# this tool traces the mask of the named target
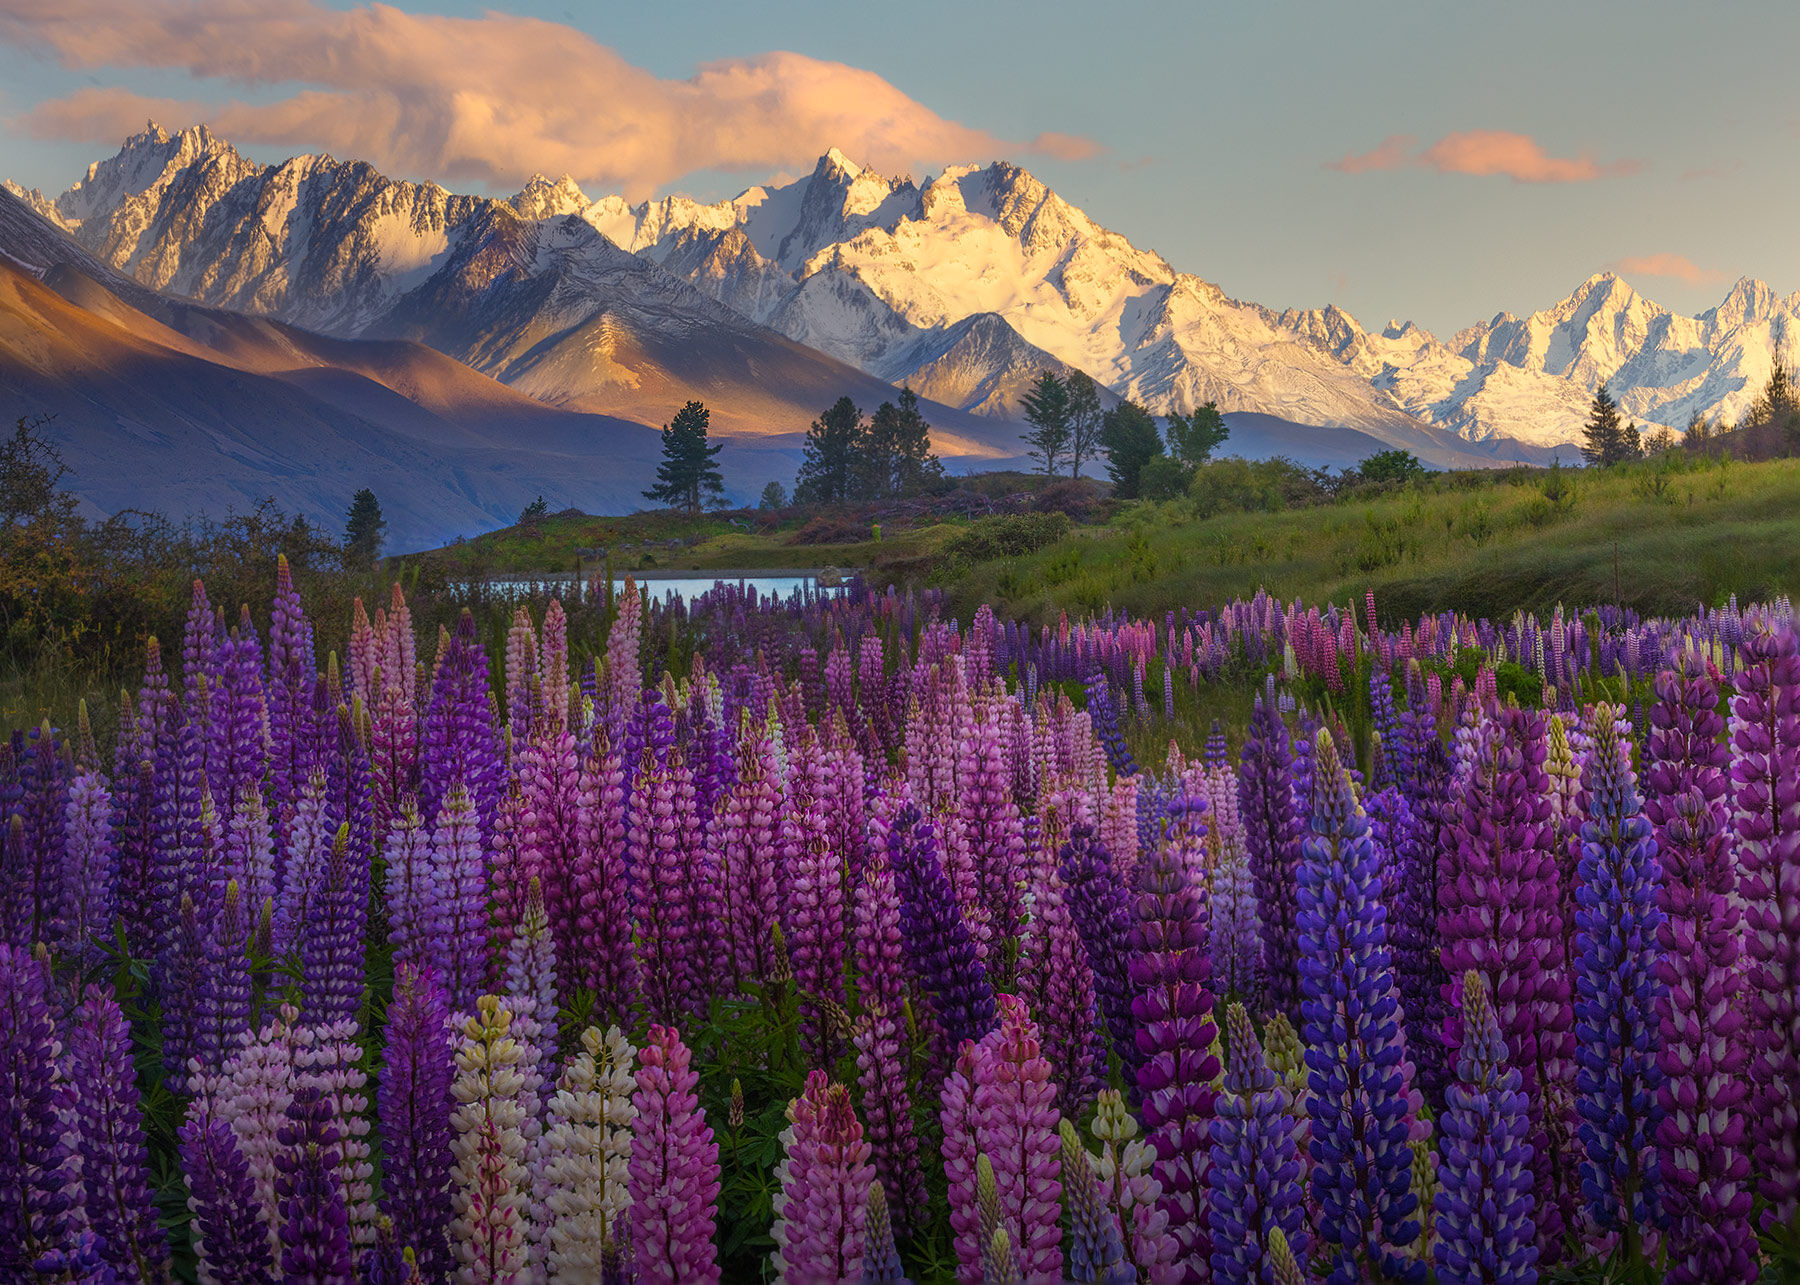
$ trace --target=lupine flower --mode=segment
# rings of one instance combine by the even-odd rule
[[[1216,1035],[1202,933],[1202,902],[1174,845],[1160,843],[1139,861],[1135,920],[1130,939],[1129,974],[1134,990],[1133,1011],[1140,1062],[1136,1084],[1148,1140],[1156,1155],[1153,1172],[1161,1187],[1161,1207],[1179,1247],[1175,1267],[1187,1280],[1205,1274],[1212,1249],[1206,1226],[1205,1198],[1209,1132],[1220,1064],[1211,1051]]]
[[[456,1105],[450,1121],[455,1132],[451,1234],[459,1267],[455,1278],[464,1285],[509,1285],[525,1270],[529,1229],[526,1211],[530,1198],[523,1127],[526,1113],[520,1101],[525,1085],[519,1067],[525,1055],[510,1034],[512,1015],[495,996],[482,996],[465,1028],[465,1038],[456,1055],[456,1076],[451,1092]]]
[[[354,1285],[355,1279],[343,1190],[337,1180],[339,1157],[336,1146],[338,1134],[330,1106],[316,1089],[308,1086],[297,1089],[286,1111],[287,1118],[277,1136],[282,1148],[276,1155],[281,1245],[280,1266],[284,1282],[304,1282],[308,1285]]]
[[[572,1057],[548,1105],[549,1126],[544,1135],[545,1164],[542,1178],[548,1190],[548,1277],[556,1285],[574,1285],[600,1278],[607,1245],[621,1233],[628,1204],[627,1181],[635,1109],[632,1104],[634,1049],[615,1026],[603,1033],[591,1026],[583,1033],[581,1050]]]
[[[397,966],[394,996],[387,1010],[386,1042],[378,1091],[378,1106],[384,1157],[381,1211],[393,1224],[398,1240],[416,1253],[420,1270],[432,1280],[442,1280],[451,1267],[448,1233],[452,1168],[451,1087],[454,1071],[446,996],[436,974],[401,963]]]
[[[26,1281],[34,1280],[33,1264],[40,1256],[61,1248],[77,1225],[63,1170],[69,1150],[57,1112],[63,1096],[56,1069],[60,1046],[46,997],[44,966],[27,951],[0,943],[0,1279]]]
[[[1133,994],[1128,972],[1129,944],[1134,918],[1133,897],[1114,870],[1107,849],[1100,844],[1090,825],[1073,825],[1060,854],[1059,875],[1067,889],[1066,899],[1085,948],[1094,979],[1096,998],[1114,1051],[1122,1063],[1128,1083],[1135,1084],[1136,1070],[1140,1062],[1131,1007]]]
[[[691,1054],[673,1029],[652,1025],[643,1051],[633,1102],[636,1113],[629,1166],[631,1244],[640,1285],[716,1285],[720,1278],[714,1234],[720,1174],[717,1143],[696,1098],[698,1075],[691,1067]]]
[[[198,1258],[200,1278],[206,1285],[269,1285],[273,1269],[267,1218],[257,1199],[251,1177],[230,1125],[207,1114],[203,1103],[197,1101],[190,1109],[188,1118],[178,1131],[181,1165],[189,1190],[188,1206],[193,1216],[193,1246]]]
[[[909,1285],[895,1245],[893,1227],[882,1183],[878,1179],[870,1184],[865,1225],[866,1239],[861,1285]]]
[[[432,856],[442,908],[437,916],[446,926],[442,953],[445,967],[444,982],[451,1009],[461,1011],[469,1010],[488,981],[489,957],[487,914],[488,869],[480,825],[468,791],[459,783],[450,788],[437,818],[432,844]]]
[[[567,963],[572,981],[596,992],[596,1014],[622,1020],[638,1000],[638,969],[631,939],[630,898],[626,868],[626,799],[622,762],[617,752],[600,743],[583,765],[580,813],[580,866],[572,876],[580,894],[579,925],[582,947]]]
[[[770,1262],[783,1281],[847,1281],[863,1275],[867,1206],[874,1170],[869,1161],[869,1147],[844,1086],[830,1083],[824,1071],[810,1072],[803,1094],[788,1104],[789,1128],[782,1133],[784,1156],[776,1171],[780,1190],[774,1198],[775,1225],[770,1233],[777,1246]]]
[[[1088,1285],[1135,1285],[1139,1274],[1126,1258],[1119,1219],[1106,1201],[1092,1157],[1082,1145],[1072,1122],[1066,1117],[1060,1121],[1061,1148],[1059,1157],[1065,1209],[1069,1220],[1069,1249],[1066,1266],[1070,1280]]]
[[[932,1005],[940,1030],[943,1047],[954,1051],[965,1040],[979,1038],[993,1027],[996,1013],[992,988],[941,864],[933,826],[921,819],[918,808],[908,805],[895,818],[888,837],[888,856],[901,899],[900,926],[912,967]]]
[[[900,929],[900,905],[884,843],[873,850],[856,889],[854,934],[860,997],[865,1012],[853,1033],[862,1099],[861,1104],[876,1174],[899,1195],[902,1226],[909,1226],[926,1202],[903,1056],[901,1016],[906,1002],[902,969],[904,950]]]
[[[1291,777],[1292,762],[1288,732],[1276,707],[1273,679],[1257,699],[1240,758],[1240,810],[1244,825],[1249,865],[1264,933],[1265,980],[1273,1010],[1292,1014],[1298,1012],[1299,990],[1294,890],[1301,835],[1300,813]]]
[[[1250,1285],[1258,1280],[1272,1230],[1280,1230],[1303,1255],[1308,1241],[1295,1144],[1297,1130],[1286,1090],[1268,1067],[1245,1006],[1235,1002],[1228,1010],[1227,1056],[1223,1092],[1217,1097],[1211,1128],[1211,1186],[1210,1225],[1213,1233],[1212,1278],[1216,1285]]]
[[[1053,876],[1038,885],[1033,893],[1032,916],[1021,955],[1021,989],[1029,992],[1058,1094],[1057,1108],[1064,1116],[1080,1116],[1097,1091],[1106,1062],[1100,1041],[1093,975],[1086,951],[1067,903],[1060,879]]]
[[[1462,1008],[1464,1039],[1459,1052],[1456,1079],[1447,1091],[1447,1108],[1439,1118],[1443,1154],[1438,1167],[1437,1232],[1434,1259],[1438,1280],[1445,1285],[1534,1285],[1538,1278],[1531,1155],[1529,1110],[1519,1071],[1511,1065],[1483,975],[1473,969],[1464,974]]]
[[[1327,1267],[1333,1285],[1347,1285],[1374,1273],[1412,1282],[1423,1278],[1423,1266],[1400,1255],[1419,1235],[1410,1183],[1412,1118],[1405,1080],[1404,1039],[1386,939],[1382,884],[1368,823],[1328,732],[1319,731],[1310,828],[1299,871],[1298,918],[1304,1028],[1310,1079],[1312,1190],[1320,1209],[1317,1265]]]
[[[1660,1183],[1654,1137],[1660,1115],[1659,1031],[1654,1014],[1663,990],[1655,975],[1655,939],[1663,920],[1657,904],[1661,873],[1650,822],[1641,815],[1627,744],[1620,741],[1610,707],[1597,709],[1592,746],[1584,777],[1589,796],[1589,821],[1584,824],[1576,917],[1577,1106],[1586,1158],[1582,1166],[1582,1188],[1588,1210],[1600,1229],[1623,1231],[1627,1256],[1636,1253],[1640,1226],[1661,1223]]]
[[[331,846],[329,861],[311,898],[305,931],[299,942],[301,969],[301,1010],[310,1024],[323,1025],[354,1018],[362,1006],[364,984],[363,969],[367,898],[351,871],[347,823],[340,826]]]
[[[1780,635],[1758,630],[1744,639],[1732,708],[1732,740],[1736,758],[1731,769],[1740,899],[1743,903],[1747,1006],[1754,1050],[1751,1069],[1757,1095],[1751,1117],[1755,1135],[1753,1158],[1765,1204],[1761,1223],[1768,1231],[1800,1220],[1800,1024],[1795,1020],[1800,984],[1800,645],[1791,629]]]
[[[1658,893],[1664,921],[1658,935],[1657,975],[1664,988],[1657,1003],[1663,1082],[1657,1093],[1662,1116],[1656,1135],[1664,1207],[1669,1219],[1669,1285],[1742,1285],[1757,1274],[1749,1216],[1752,1202],[1746,1128],[1748,1050],[1739,1035],[1744,1025],[1736,869],[1731,859],[1726,807],[1730,750],[1719,740],[1725,724],[1718,712],[1719,685],[1689,657],[1678,671],[1659,672],[1644,763],[1644,812],[1653,825],[1665,879]]]

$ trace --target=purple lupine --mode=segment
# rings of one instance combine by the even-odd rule
[[[523,803],[521,845],[524,867],[541,880],[546,911],[559,958],[576,959],[582,944],[581,896],[586,882],[580,830],[581,778],[574,735],[566,730],[546,730],[532,737],[518,758]]]
[[[1319,731],[1314,762],[1310,832],[1302,845],[1297,914],[1311,1126],[1312,1190],[1319,1207],[1317,1266],[1326,1267],[1331,1285],[1349,1285],[1373,1275],[1422,1282],[1425,1268],[1400,1252],[1418,1238],[1417,1199],[1410,1190],[1412,1107],[1407,1094],[1404,1034],[1387,945],[1381,876],[1367,818],[1327,731]]]
[[[900,926],[910,964],[931,1004],[940,1034],[940,1054],[958,1049],[964,1040],[979,1038],[994,1027],[996,1011],[993,991],[942,865],[934,829],[910,803],[896,815],[888,834],[888,854],[901,904]]]
[[[285,553],[278,556],[277,581],[272,610],[266,691],[270,754],[269,760],[273,810],[280,824],[285,827],[289,811],[314,767],[307,757],[307,724],[310,720],[312,685],[316,666],[312,626],[304,614]]]
[[[721,803],[713,833],[720,897],[721,933],[729,949],[731,970],[737,987],[767,975],[772,926],[777,920],[781,848],[780,828],[785,799],[772,729],[766,722],[758,723],[745,714],[739,737],[737,779]]]
[[[1501,1030],[1531,1105],[1535,1206],[1541,1265],[1552,1266],[1561,1255],[1567,1205],[1572,1208],[1574,1158],[1568,1154],[1574,1028],[1568,978],[1559,965],[1563,948],[1562,893],[1550,833],[1544,718],[1538,712],[1508,707],[1497,721],[1484,721],[1471,730],[1469,769],[1462,781],[1449,843],[1440,857],[1439,924],[1443,965],[1458,976],[1473,967],[1488,980]]]
[[[1657,1004],[1664,1082],[1659,1092],[1658,1158],[1668,1228],[1669,1285],[1746,1285],[1757,1273],[1750,1219],[1752,1196],[1746,1129],[1748,1051],[1740,1035],[1744,1023],[1736,867],[1731,862],[1726,807],[1731,751],[1720,740],[1726,723],[1719,714],[1717,678],[1689,658],[1679,670],[1659,672],[1644,760],[1645,814],[1652,822],[1665,875],[1659,898],[1665,919],[1658,935],[1657,975],[1665,988]]]
[[[581,946],[567,964],[573,984],[588,987],[596,996],[596,1013],[616,1022],[624,1022],[638,1000],[638,970],[631,937],[630,896],[626,871],[626,802],[622,763],[617,752],[606,746],[603,730],[596,729],[594,753],[583,763],[578,821],[578,865],[572,879],[579,891],[578,929]]]
[[[1037,1028],[1022,1000],[1004,994],[998,998],[999,1027],[983,1041],[989,1057],[975,1078],[971,1110],[983,1153],[993,1165],[1001,1217],[1014,1246],[1023,1280],[1030,1282],[1061,1281],[1060,1172],[1059,1115],[1055,1105],[1057,1090],[1048,1061],[1043,1057]]]
[[[1025,838],[1019,809],[1012,797],[1000,728],[996,721],[978,714],[960,746],[956,798],[958,819],[968,847],[977,898],[991,941],[998,943],[1018,937],[1022,919],[1020,887],[1024,874]],[[989,962],[998,966],[1001,958],[990,949]],[[998,976],[995,984],[1003,984],[1006,979]]]
[[[419,750],[421,813],[435,818],[452,790],[459,784],[466,790],[483,833],[492,834],[499,806],[504,773],[494,721],[486,653],[476,640],[473,616],[465,610],[439,661]]]
[[[429,1280],[443,1280],[453,1264],[447,1235],[451,1212],[452,1132],[450,1118],[454,1063],[448,1036],[451,1021],[445,991],[435,974],[403,964],[397,967],[394,997],[387,1011],[386,1041],[377,1099],[384,1155],[381,1212],[392,1221],[398,1240],[416,1253],[421,1273]]]
[[[1240,811],[1243,820],[1249,863],[1264,933],[1265,982],[1273,1012],[1297,1013],[1299,993],[1294,891],[1301,836],[1301,818],[1292,780],[1292,757],[1288,732],[1278,709],[1272,676],[1264,692],[1257,697],[1239,761]]]
[[[37,1279],[32,1267],[40,1256],[61,1248],[73,1227],[71,1202],[62,1171],[69,1147],[58,1112],[64,1096],[56,1066],[60,1048],[46,995],[46,968],[27,950],[0,943],[0,1280],[25,1282]]]
[[[1137,1285],[1138,1273],[1126,1256],[1120,1222],[1106,1201],[1091,1155],[1083,1147],[1072,1123],[1066,1116],[1061,1122],[1060,1178],[1069,1225],[1069,1248],[1065,1263],[1069,1279],[1082,1285]]]
[[[267,716],[260,644],[246,606],[240,623],[219,646],[219,678],[209,686],[207,767],[209,784],[222,815],[232,815],[252,792],[259,794],[269,758],[264,726]]]
[[[1211,1050],[1217,1033],[1212,1014],[1213,998],[1208,989],[1209,961],[1203,945],[1203,905],[1174,844],[1160,843],[1138,862],[1135,919],[1130,937],[1129,976],[1134,992],[1133,1010],[1140,1061],[1135,1085],[1148,1140],[1157,1157],[1152,1171],[1163,1188],[1159,1205],[1178,1244],[1171,1280],[1203,1281],[1213,1253],[1205,1209],[1207,1147],[1220,1064]]]
[[[64,873],[61,900],[64,917],[64,939],[89,963],[95,962],[100,949],[112,936],[118,893],[118,862],[115,840],[112,796],[103,773],[92,763],[82,766],[70,781],[64,815]],[[85,723],[85,701],[80,709]]]
[[[182,1168],[188,1188],[195,1250],[206,1275],[216,1285],[269,1285],[275,1279],[267,1225],[245,1160],[229,1124],[206,1114],[202,1102],[196,1102],[177,1134]]]
[[[1272,1232],[1279,1230],[1302,1259],[1308,1244],[1293,1104],[1284,1086],[1269,1068],[1244,1004],[1234,1002],[1227,1011],[1227,1054],[1222,1091],[1216,1101],[1211,1127],[1210,1220],[1215,1245],[1210,1259],[1214,1285],[1252,1285],[1259,1280]]]
[[[427,835],[415,802],[409,795],[400,801],[384,849],[386,915],[394,967],[442,970],[448,966],[449,909]]]
[[[630,883],[639,938],[638,957],[644,998],[653,1019],[671,1022],[689,1011],[692,954],[698,947],[693,935],[676,803],[677,784],[671,770],[646,753],[630,803],[632,874]]]
[[[1622,1233],[1624,1254],[1632,1260],[1640,1249],[1642,1229],[1661,1223],[1660,1180],[1654,1139],[1660,1116],[1659,1028],[1654,1013],[1665,991],[1655,972],[1656,937],[1663,921],[1658,903],[1661,873],[1650,821],[1641,815],[1628,744],[1620,739],[1610,706],[1600,705],[1593,721],[1593,739],[1584,777],[1589,799],[1576,897],[1576,1103],[1585,1154],[1581,1172],[1586,1207],[1600,1229]]]
[[[1456,1079],[1446,1090],[1446,1109],[1438,1118],[1441,1142],[1436,1207],[1437,1239],[1432,1253],[1438,1281],[1445,1285],[1534,1285],[1538,1278],[1529,1111],[1519,1070],[1511,1064],[1483,974],[1469,969],[1463,979],[1462,1022],[1465,1034],[1458,1056]]]
[[[1453,840],[1449,760],[1416,665],[1410,666],[1408,704],[1398,737],[1407,744],[1403,761],[1398,755],[1395,762],[1411,775],[1398,779],[1413,819],[1409,841],[1398,844],[1396,879],[1399,893],[1389,906],[1389,940],[1405,1019],[1409,1054],[1417,1065],[1422,1088],[1432,1104],[1439,1104],[1450,1074],[1442,1035],[1450,982],[1441,959],[1438,923],[1439,855]]]
[[[349,825],[344,823],[332,841],[328,863],[312,895],[306,930],[299,944],[301,1009],[309,1025],[320,1026],[356,1017],[362,1006],[364,986],[364,938],[368,904],[366,894],[360,894],[351,872],[348,838]]]
[[[947,1183],[948,1217],[959,1285],[981,1285],[981,1218],[977,1200],[976,1168],[981,1149],[973,1110],[974,1084],[985,1057],[984,1040],[969,1039],[961,1043],[954,1068],[944,1080],[939,1096],[938,1113],[941,1135],[940,1151]]]
[[[339,1132],[329,1102],[312,1086],[298,1086],[277,1136],[281,1149],[276,1154],[281,1246],[280,1267],[286,1285],[354,1285],[355,1280],[344,1194],[337,1175]]]
[[[446,935],[443,947],[445,988],[452,1011],[469,1011],[487,984],[490,959],[488,924],[488,863],[479,820],[467,789],[459,782],[448,791],[436,819],[432,842],[432,854]]]
[[[75,1144],[80,1156],[86,1223],[96,1232],[104,1262],[120,1281],[151,1285],[167,1276],[169,1249],[150,1190],[149,1159],[134,1076],[132,1035],[109,987],[101,984],[88,988],[72,1019],[67,1048],[67,1072],[73,1088]]]
[[[1133,992],[1128,972],[1129,947],[1134,917],[1132,895],[1115,872],[1108,853],[1089,824],[1071,825],[1068,841],[1060,848],[1058,873],[1066,888],[1066,899],[1082,940],[1093,975],[1097,1002],[1115,1055],[1119,1058],[1128,1083],[1134,1084],[1141,1059],[1135,1036],[1136,1024],[1131,1011]]]
[[[219,893],[219,904],[202,917],[194,916],[200,972],[194,994],[194,1037],[191,1050],[201,1075],[216,1075],[251,1026],[253,989],[248,952],[251,930],[245,914],[240,887],[233,879]]]
[[[865,1224],[865,1246],[863,1270],[859,1285],[909,1285],[894,1241],[894,1226],[881,1182],[877,1180],[870,1184]]]
[[[639,1285],[717,1285],[720,1275],[715,1242],[715,1204],[719,1191],[718,1147],[697,1098],[698,1073],[691,1069],[691,1054],[673,1029],[653,1024],[643,1049],[632,1103],[635,1109],[628,1177],[630,1239]]]
[[[1800,642],[1791,628],[1778,635],[1762,629],[1749,634],[1742,643],[1731,709],[1733,815],[1744,929],[1747,1010],[1753,1054],[1749,1076],[1755,1086],[1753,1159],[1765,1205],[1761,1220],[1765,1230],[1800,1225],[1800,977]]]
[[[1079,1117],[1094,1098],[1106,1069],[1104,1050],[1100,1039],[1093,972],[1059,878],[1052,875],[1034,888],[1030,921],[1021,956],[1021,990],[1028,990],[1058,1091],[1057,1106],[1063,1116]]]
[[[874,1175],[869,1148],[845,1086],[831,1083],[823,1070],[810,1072],[802,1095],[794,1099],[788,1107],[789,1128],[782,1135],[785,1155],[777,1170],[779,1190],[773,1201],[775,1221],[771,1234],[776,1246],[770,1262],[781,1280],[839,1282],[861,1278],[864,1269],[867,1203]]]
[[[864,1014],[853,1035],[864,1112],[875,1171],[884,1187],[896,1193],[900,1226],[910,1228],[924,1207],[926,1197],[905,1070],[901,1017],[906,1000],[903,972],[904,948],[900,928],[900,902],[884,845],[873,850],[856,887],[853,933],[859,997]]]
[[[788,862],[788,938],[795,981],[800,993],[800,1011],[804,1044],[814,1065],[832,1065],[841,1046],[832,1033],[831,1011],[841,1008],[845,1000],[843,875],[841,859],[823,831],[822,809],[815,801],[799,819],[805,836]]]

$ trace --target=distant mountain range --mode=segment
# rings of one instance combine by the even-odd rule
[[[746,465],[732,487],[744,499],[769,476],[790,476],[797,436],[822,407],[846,393],[867,411],[905,382],[927,399],[939,451],[966,464],[1017,457],[1020,394],[1041,369],[1079,370],[1161,414],[1213,400],[1232,415],[1237,450],[1278,449],[1315,464],[1399,445],[1445,467],[1571,456],[1592,391],[1603,379],[1640,423],[1683,427],[1691,412],[1735,418],[1760,392],[1800,305],[1748,280],[1698,319],[1668,312],[1611,275],[1596,276],[1555,307],[1522,319],[1503,314],[1442,341],[1408,323],[1369,332],[1339,308],[1278,312],[1233,298],[1094,222],[1021,168],[954,167],[922,184],[875,175],[832,149],[805,178],[707,205],[680,196],[634,205],[539,177],[504,201],[388,179],[366,163],[311,156],[260,166],[200,126],[171,135],[152,124],[57,198],[9,185],[0,194],[1,285],[0,390],[81,421],[95,446],[134,417],[101,389],[129,359],[100,341],[135,344],[132,369],[155,365],[158,415],[177,414],[210,379],[193,362],[282,384],[249,399],[261,412],[224,425],[219,402],[189,414],[214,452],[237,462],[233,494],[266,494],[285,468],[220,443],[236,434],[312,470],[322,499],[415,446],[462,473],[460,507],[423,504],[422,536],[508,519],[536,491],[588,507],[634,503],[656,448],[648,433],[689,396],[705,400]],[[296,427],[330,420],[366,453],[324,461],[336,438]],[[209,475],[191,468],[170,475],[201,487]],[[485,465],[463,461],[456,451],[492,452]],[[123,476],[119,495],[145,489]]]

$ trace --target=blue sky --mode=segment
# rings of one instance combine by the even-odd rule
[[[202,114],[265,160],[309,149],[370,156],[388,170],[466,190],[507,190],[529,170],[580,169],[586,189],[724,196],[837,145],[925,173],[945,163],[1007,155],[1104,223],[1238,296],[1279,308],[1337,303],[1373,327],[1396,315],[1445,334],[1497,311],[1547,307],[1592,272],[1617,264],[1640,291],[1684,312],[1711,307],[1739,275],[1759,276],[1784,293],[1800,288],[1789,159],[1800,140],[1800,99],[1790,87],[1800,7],[1770,4],[1245,4],[916,3],[880,8],[790,0],[760,4],[406,4],[404,14],[354,10],[383,30],[434,14],[477,21],[396,33],[388,52],[364,53],[363,83],[329,87],[351,95],[398,83],[390,121],[359,98],[302,109],[293,96],[319,88],[345,6],[303,0],[237,26],[226,0],[0,0],[0,175],[60,191],[154,105],[165,127]],[[466,141],[483,130],[479,116],[448,141],[433,137],[460,87],[476,80],[501,115],[491,156]],[[753,140],[690,137],[693,115],[736,118],[741,110]],[[592,44],[586,59],[555,65],[575,84],[544,90],[539,60]],[[579,112],[564,120],[532,95],[579,89]],[[706,64],[721,68],[703,95],[683,86]],[[556,25],[499,22],[494,12]]]

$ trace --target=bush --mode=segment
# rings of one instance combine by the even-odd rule
[[[943,558],[951,564],[980,562],[1000,558],[1023,557],[1055,543],[1068,534],[1071,524],[1067,515],[1059,512],[1000,515],[979,519],[950,539],[943,548]]]
[[[1052,482],[1041,489],[1034,498],[1034,508],[1041,513],[1063,513],[1076,523],[1088,521],[1097,513],[1105,498],[1104,489],[1097,481],[1085,478],[1065,478]]]
[[[1154,501],[1173,500],[1187,491],[1192,475],[1189,466],[1170,456],[1162,455],[1153,457],[1143,465],[1139,475],[1139,493],[1142,498]]]
[[[869,528],[867,520],[847,513],[835,512],[816,515],[806,522],[802,528],[789,538],[789,545],[849,544],[861,542],[868,538]]]
[[[1316,502],[1318,488],[1309,471],[1287,459],[1253,461],[1232,457],[1207,463],[1198,467],[1189,486],[1189,493],[1201,518],[1210,517],[1223,512],[1274,512],[1296,503]]]

